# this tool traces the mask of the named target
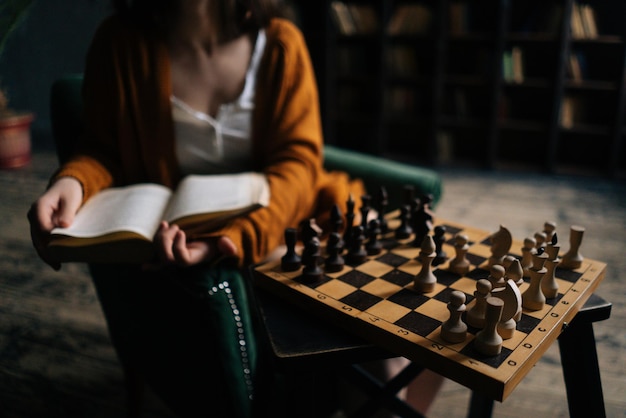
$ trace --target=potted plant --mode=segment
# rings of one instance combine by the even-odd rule
[[[34,118],[33,112],[17,111],[10,108],[5,90],[0,85],[0,168],[16,168],[26,165],[31,159],[31,147],[30,126]],[[0,59],[1,59],[8,39],[15,30],[23,21],[34,0],[0,0]]]

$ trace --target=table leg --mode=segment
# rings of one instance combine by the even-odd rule
[[[590,413],[595,417],[602,417],[606,416],[595,341],[592,322],[575,318],[558,338],[559,346],[570,415],[571,418],[582,417],[588,417]]]

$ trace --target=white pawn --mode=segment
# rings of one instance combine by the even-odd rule
[[[501,299],[494,297],[487,297],[486,302],[485,325],[483,329],[477,333],[474,342],[476,350],[485,355],[490,356],[495,356],[501,353],[503,340],[497,331],[497,326],[500,321],[503,309],[504,303]]]
[[[434,241],[431,235],[426,235],[423,240],[421,245],[421,249],[418,257],[422,265],[420,272],[414,277],[414,287],[417,292],[424,293],[429,293],[434,290],[437,279],[432,270],[432,264],[436,254]]]
[[[533,311],[541,310],[545,306],[546,299],[541,289],[541,282],[547,271],[544,265],[547,258],[547,254],[543,253],[534,255],[533,260],[534,260],[533,265],[529,270],[530,278],[530,285],[522,295],[522,304],[524,308]]]
[[[547,270],[545,275],[541,282],[541,288],[544,295],[547,299],[551,299],[557,297],[559,288],[559,285],[556,279],[555,270],[560,261],[558,257],[559,246],[551,244],[546,245],[547,258],[545,264]]]
[[[457,234],[455,237],[455,242],[454,246],[455,250],[455,258],[450,261],[449,265],[449,269],[454,272],[461,275],[465,274],[469,271],[470,267],[470,263],[466,256],[469,249],[469,245],[468,244],[469,240],[467,236],[462,234]]]
[[[526,238],[524,241],[523,246],[521,250],[522,254],[522,258],[520,262],[523,270],[523,277],[529,277],[528,270],[532,267],[533,259],[533,255],[536,254],[536,240],[533,238]]]
[[[544,229],[543,231],[546,236],[546,242],[550,243],[556,230],[556,223],[552,221],[548,221],[544,223]]]
[[[497,264],[490,267],[490,273],[487,279],[491,282],[492,289],[500,288],[505,286],[505,278],[504,280],[505,273],[505,269],[501,264]]]
[[[461,316],[466,309],[465,300],[466,302],[466,297],[464,293],[460,291],[453,291],[450,295],[450,300],[447,306],[450,313],[450,316],[448,320],[441,325],[441,338],[450,343],[459,343],[465,341],[467,334],[467,325],[462,321]]]
[[[479,279],[476,284],[476,291],[474,292],[475,300],[475,304],[467,311],[466,318],[466,323],[475,328],[483,328],[485,319],[486,298],[490,296],[490,291],[493,289],[490,281],[486,279]]]
[[[572,225],[570,229],[570,236],[569,240],[570,244],[570,248],[566,254],[563,257],[559,266],[568,269],[577,269],[581,267],[583,259],[583,257],[580,252],[580,248],[585,230],[585,228],[581,226]]]
[[[535,232],[534,236],[536,243],[536,249],[539,250],[542,248],[544,248],[547,243],[546,240],[546,234],[543,232]]]

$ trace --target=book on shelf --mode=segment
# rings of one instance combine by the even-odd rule
[[[595,12],[591,5],[587,4],[581,4],[576,1],[573,5],[571,15],[571,34],[574,39],[592,39],[598,37],[598,30],[596,20]]]
[[[353,19],[348,7],[345,3],[338,1],[332,1],[330,7],[331,5],[331,16],[334,22],[336,27],[342,35],[351,35],[356,33],[356,25]]]
[[[331,15],[336,27],[342,35],[370,34],[378,31],[378,18],[375,11],[370,5],[349,4],[339,1],[333,1],[331,4]]]
[[[520,47],[514,46],[510,50],[504,51],[502,58],[502,73],[504,80],[508,82],[521,83],[524,81],[523,51]]]
[[[581,82],[583,79],[583,70],[581,64],[581,59],[583,58],[581,54],[574,52],[570,52],[567,67],[567,73],[571,80],[577,82]]]
[[[156,184],[141,184],[105,189],[86,201],[77,213],[71,227],[53,229],[51,242],[48,247],[52,255],[62,262],[126,262],[139,263],[151,260],[155,256],[153,238],[163,220],[178,226],[189,233],[196,231],[206,231],[220,227],[230,220],[269,204],[269,184],[262,173],[245,172],[234,174],[202,175],[191,175],[184,178],[175,190]]]
[[[562,98],[559,118],[560,120],[560,126],[565,129],[572,129],[576,123],[581,123],[584,119],[584,112],[585,114],[584,102],[581,97],[577,97],[569,95]]]
[[[523,52],[521,48],[516,46],[511,49],[512,73],[512,81],[517,83],[521,83],[524,81],[523,58]]]
[[[410,34],[412,35],[419,34],[429,33],[432,19],[432,11],[428,7],[421,4],[404,4],[397,7],[387,25],[387,33],[390,35],[397,35]]]

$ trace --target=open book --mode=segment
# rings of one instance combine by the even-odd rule
[[[155,256],[152,240],[162,220],[178,225],[187,232],[198,230],[206,231],[222,226],[229,220],[269,204],[269,186],[264,174],[248,172],[238,174],[194,175],[185,177],[175,191],[156,184],[141,184],[103,190],[88,200],[79,210],[72,225],[67,228],[57,228],[52,231],[53,238],[49,245],[49,250],[60,262],[146,262]]]

